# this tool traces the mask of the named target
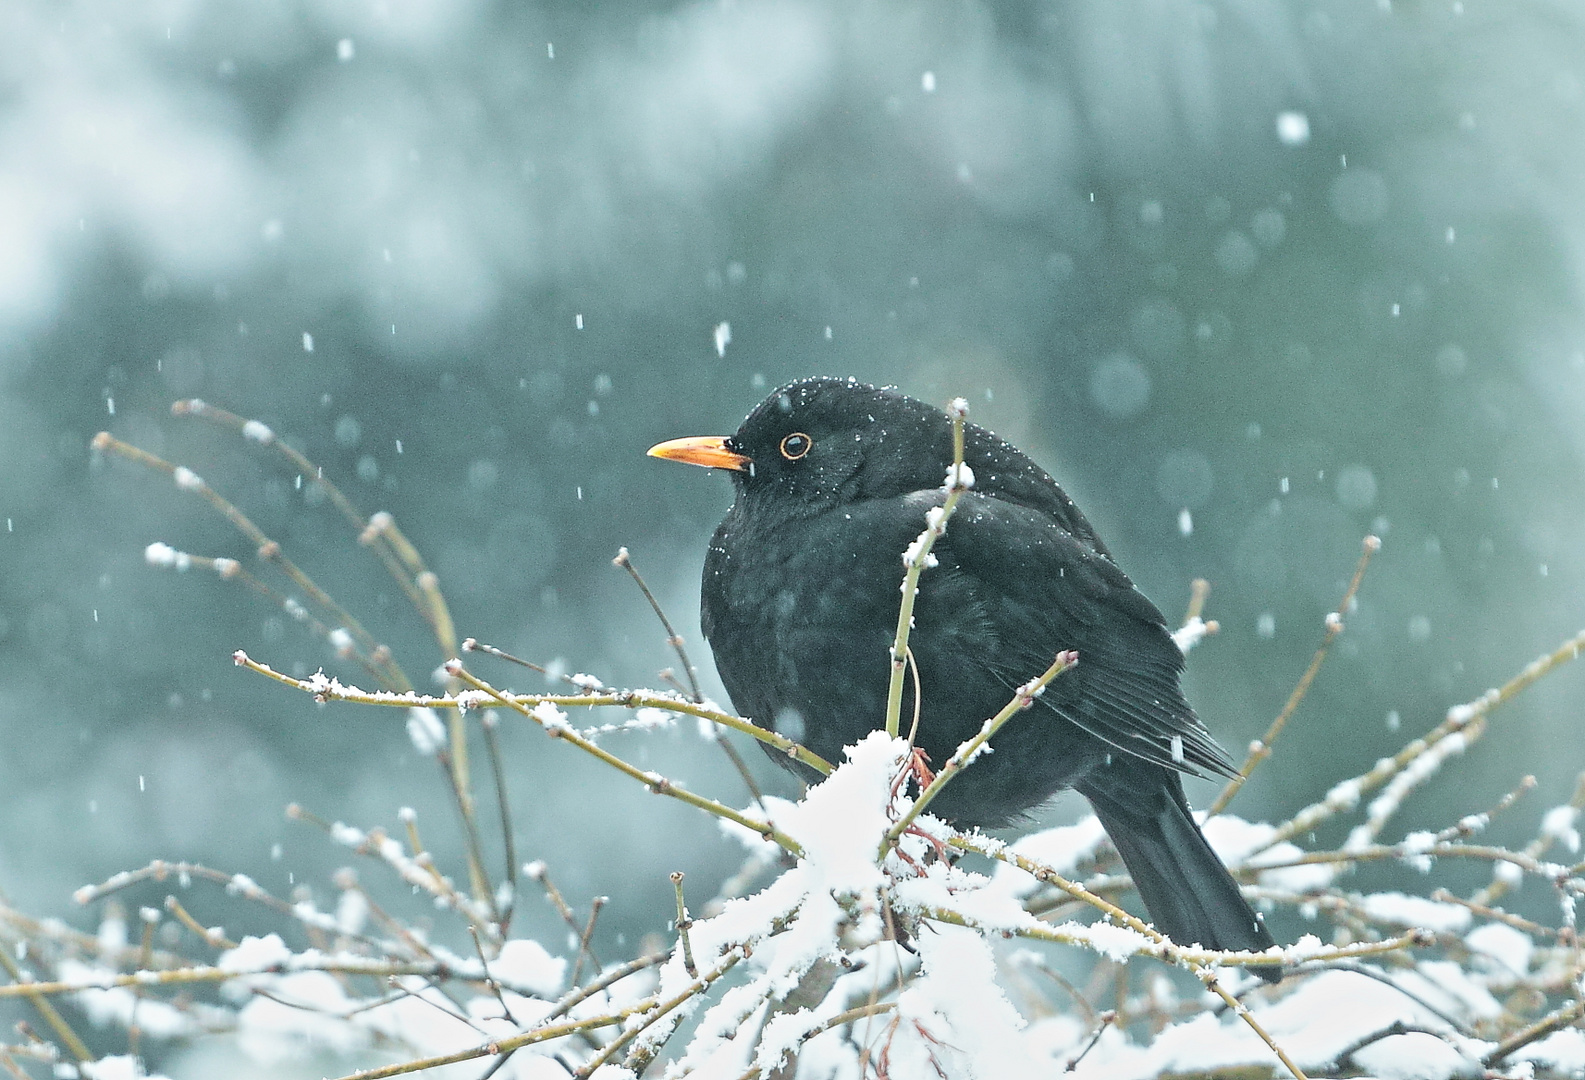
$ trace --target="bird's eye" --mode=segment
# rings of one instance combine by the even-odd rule
[[[790,461],[794,461],[802,458],[809,452],[813,445],[812,440],[808,435],[800,432],[795,432],[784,437],[780,444],[780,451],[784,458]]]

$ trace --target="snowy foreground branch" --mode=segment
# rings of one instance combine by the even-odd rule
[[[1583,633],[1280,823],[1247,822],[1222,811],[1289,722],[1350,611],[1374,537],[1297,691],[1203,823],[1206,834],[1289,945],[1260,954],[1221,954],[1167,939],[1124,908],[1130,886],[1094,817],[1006,842],[953,830],[928,812],[943,784],[973,782],[974,762],[1000,724],[1024,722],[1026,704],[1080,657],[1057,656],[932,777],[910,751],[899,715],[833,763],[711,705],[679,681],[676,692],[615,689],[588,675],[563,675],[563,695],[515,694],[454,659],[444,666],[445,694],[419,695],[392,654],[228,500],[191,471],[102,434],[94,448],[163,475],[231,521],[282,585],[221,559],[150,545],[148,562],[174,571],[209,570],[279,608],[379,687],[366,691],[324,674],[295,680],[238,652],[238,665],[327,703],[396,708],[415,750],[435,761],[461,824],[456,850],[430,851],[410,809],[386,827],[359,828],[288,808],[359,865],[279,898],[247,877],[196,864],[157,862],[78,891],[100,914],[96,935],[0,906],[0,993],[36,1015],[0,1053],[0,1075],[128,1080],[146,1074],[143,1060],[178,1044],[226,1040],[237,1056],[282,1076],[330,1057],[353,1079],[417,1074],[507,1080],[670,1078],[878,1080],[927,1078],[1325,1076],[1548,1078],[1585,1075],[1585,955],[1577,931],[1577,903],[1585,887],[1578,828],[1585,776],[1569,800],[1541,812],[1521,847],[1487,839],[1494,816],[1518,817],[1533,780],[1438,831],[1394,833],[1399,808],[1486,733],[1494,710],[1585,648]],[[745,848],[743,868],[690,915],[688,883],[673,873],[677,917],[668,938],[616,958],[595,954],[597,916],[626,898],[567,899],[544,860],[516,853],[497,731],[504,722],[531,725],[546,736],[539,753],[588,755],[609,768],[610,784],[633,783],[691,807]],[[748,734],[826,777],[796,802],[761,796],[743,808],[636,765],[603,745],[608,734],[665,728],[688,716],[740,763],[720,732]],[[175,413],[226,427],[317,485],[394,577],[446,657],[465,651],[515,659],[457,636],[437,579],[386,513],[363,519],[314,465],[261,424],[192,400]],[[1397,862],[1428,876],[1424,895],[1349,889],[1359,866]],[[499,852],[486,843],[472,764],[482,750],[500,817]],[[1490,883],[1463,895],[1434,880],[1448,860],[1490,864]],[[527,937],[516,915],[534,889],[565,926]],[[928,567],[943,513],[910,550],[903,597]],[[1200,618],[1201,587],[1178,640],[1185,650],[1216,628]],[[907,611],[892,648],[894,684],[907,673]],[[1288,977],[1269,987],[1242,973],[1248,965],[1282,966]],[[192,913],[220,907],[243,933],[204,924]],[[571,715],[596,707],[618,721],[577,727]],[[956,465],[945,485],[950,497],[974,482]],[[1500,906],[1521,889],[1524,915]],[[87,1040],[73,1028],[85,1017],[99,1030]],[[625,548],[616,559],[644,587]],[[692,670],[667,622],[685,676]]]
[[[329,839],[378,864],[474,930],[479,947],[463,953],[375,909],[354,873],[342,872],[335,910],[272,897],[251,880],[189,865],[157,864],[81,892],[87,903],[160,880],[189,892],[208,879],[241,901],[291,917],[302,945],[274,933],[230,940],[221,928],[190,927],[222,952],[212,964],[137,946],[115,906],[93,939],[0,910],[8,934],[23,938],[50,980],[24,974],[0,996],[73,1000],[92,1020],[164,1041],[227,1031],[249,1057],[274,1063],[316,1051],[380,1053],[394,1063],[348,1075],[397,1076],[487,1057],[500,1064],[494,1077],[830,1077],[1035,1077],[1070,1068],[1075,1077],[1209,1076],[1238,1067],[1279,1075],[1564,1076],[1585,1066],[1579,1004],[1585,959],[1573,927],[1582,867],[1548,860],[1552,847],[1576,852],[1578,799],[1546,813],[1535,842],[1519,852],[1470,842],[1487,822],[1476,814],[1440,832],[1383,843],[1305,852],[1286,839],[1292,825],[1258,825],[1225,815],[1208,821],[1206,832],[1234,865],[1252,852],[1253,896],[1296,909],[1326,930],[1268,954],[1220,954],[1169,941],[1109,900],[1122,883],[1105,872],[1104,836],[1093,819],[1007,843],[957,832],[917,808],[906,792],[909,746],[878,731],[848,751],[847,760],[796,804],[770,798],[750,812],[701,798],[607,753],[556,705],[541,701],[515,707],[549,736],[597,754],[650,788],[711,812],[748,850],[744,879],[774,875],[757,893],[713,903],[709,918],[681,917],[668,951],[599,965],[505,933],[484,905],[440,872],[406,812],[407,844],[379,831],[327,825]],[[1496,882],[1542,881],[1557,892],[1561,921],[1549,927],[1467,898],[1348,893],[1338,883],[1358,861],[1393,858],[1429,870],[1449,856],[1491,861]],[[1274,989],[1252,988],[1237,968],[1278,962],[1295,974]],[[296,681],[303,692],[370,702],[371,695],[318,678]],[[79,1066],[83,1076],[139,1076],[129,1056]],[[1194,994],[1157,962],[1193,971],[1204,985]],[[1390,814],[1380,796],[1366,819],[1378,836]],[[562,904],[541,863],[524,870]],[[941,855],[951,849],[988,858],[977,868]],[[166,915],[144,908],[139,919],[150,932]],[[511,706],[509,694],[469,702]],[[452,665],[465,686],[483,683]],[[165,911],[186,914],[173,894]]]

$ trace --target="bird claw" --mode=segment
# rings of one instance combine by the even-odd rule
[[[901,791],[908,777],[914,777],[918,791],[922,792],[934,782],[935,774],[929,767],[930,758],[927,752],[916,745],[910,748],[908,759],[894,780],[891,789],[891,794],[894,799]]]

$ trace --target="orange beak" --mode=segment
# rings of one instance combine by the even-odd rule
[[[752,458],[727,450],[725,437],[702,436],[674,439],[653,446],[646,452],[649,456],[678,461],[710,468],[720,468],[743,472],[747,472],[752,464]]]

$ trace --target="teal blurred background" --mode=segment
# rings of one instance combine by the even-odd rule
[[[644,458],[653,441],[729,430],[776,383],[812,373],[855,375],[937,401],[966,396],[976,419],[1026,448],[1069,489],[1142,588],[1172,614],[1203,575],[1223,631],[1191,656],[1189,695],[1234,756],[1270,722],[1303,668],[1371,530],[1386,542],[1331,660],[1277,752],[1233,809],[1276,821],[1509,675],[1585,623],[1585,354],[1578,272],[1585,249],[1585,21],[1578,7],[1540,2],[1302,3],[1070,0],[538,4],[12,0],[0,38],[0,420],[0,891],[32,912],[72,914],[71,889],[159,856],[245,871],[282,896],[350,858],[280,811],[295,800],[326,818],[387,827],[410,805],[437,849],[454,843],[448,795],[393,713],[313,703],[231,666],[237,647],[280,669],[360,677],[287,619],[222,581],[145,566],[147,543],[248,560],[248,544],[170,482],[88,453],[99,428],[190,466],[248,512],[420,674],[445,659],[335,513],[256,447],[167,412],[172,398],[197,396],[270,424],[324,467],[366,511],[389,509],[437,568],[462,633],[617,684],[652,685],[671,658],[639,595],[609,559],[625,543],[683,630],[719,696],[697,628],[697,573],[729,484]],[[519,853],[544,860],[568,898],[615,897],[602,919],[613,954],[666,923],[674,868],[706,895],[740,856],[701,819],[506,722]],[[1495,832],[1522,841],[1580,770],[1585,671],[1565,670],[1498,715],[1488,738],[1405,808],[1399,832],[1485,808],[1527,772],[1541,785]],[[611,748],[734,803],[747,797],[720,754],[687,729],[610,738]],[[193,896],[236,934],[248,929],[233,903]],[[531,896],[524,929],[556,925]],[[496,681],[545,685],[483,664]],[[755,754],[767,786],[788,788]]]

